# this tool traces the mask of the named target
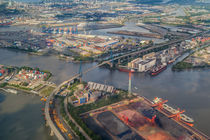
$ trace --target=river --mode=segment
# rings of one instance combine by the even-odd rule
[[[44,116],[42,114],[41,108],[43,108],[44,104],[40,102],[40,98],[36,96],[24,94],[21,94],[17,95],[5,93],[1,91],[0,92],[0,133],[0,139],[3,140],[38,140],[36,139],[48,140],[55,139],[55,137],[51,137],[49,134],[49,130],[45,126]]]
[[[195,127],[209,135],[210,135],[210,94],[209,90],[210,80],[210,70],[194,70],[179,72],[171,72],[171,65],[167,69],[167,70],[155,77],[150,77],[149,75],[138,73],[133,74],[132,79],[132,91],[151,99],[152,99],[156,96],[169,100],[168,104],[186,110],[186,114],[195,120]],[[20,136],[20,132],[22,133],[29,132],[21,139],[27,139],[30,135],[35,135],[44,139],[48,139],[46,128],[43,125],[43,117],[41,111],[41,104],[39,97],[19,95],[12,95],[8,94],[6,95],[0,94],[0,120],[4,125],[1,122],[0,128],[1,132],[0,137],[7,138],[5,137],[11,138],[16,136]],[[53,74],[52,81],[58,84],[68,79],[79,71],[79,64],[75,64],[59,60],[53,56],[40,56],[30,55],[26,53],[13,51],[4,49],[0,49],[0,64],[9,65],[39,67],[42,69],[50,70]],[[83,76],[84,81],[93,81],[113,85],[118,88],[128,89],[128,73],[120,72],[116,70],[111,71],[104,68],[98,68]],[[83,70],[95,65],[96,63],[87,63],[82,66]],[[31,125],[27,125],[29,120],[32,122],[36,122]],[[11,137],[9,134],[10,130],[13,134]],[[22,126],[22,128],[18,128],[18,126]],[[17,131],[12,130],[17,128]]]

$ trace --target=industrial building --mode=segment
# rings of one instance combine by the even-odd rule
[[[152,58],[148,58],[144,60],[140,58],[135,59],[129,63],[128,62],[128,67],[134,69],[138,70],[140,72],[145,72],[151,69],[156,63],[156,58],[154,57]]]
[[[106,92],[113,93],[114,91],[114,87],[112,86],[105,85],[97,83],[92,82],[88,82],[88,85],[89,89],[94,90],[105,91]]]
[[[145,59],[155,57],[155,52],[151,52],[153,53],[149,53],[145,55],[143,55],[142,59],[145,60]]]
[[[103,96],[107,93],[113,93],[114,91],[114,87],[112,86],[105,85],[97,83],[92,82],[88,82],[88,83],[84,89],[84,85],[81,84],[77,85],[78,90],[74,91],[74,95],[70,97],[72,98],[71,99],[74,105],[75,104],[80,105],[86,103],[94,102],[98,99]]]
[[[112,46],[113,45],[118,43],[120,41],[116,40],[111,40],[106,42],[95,44],[96,47],[101,50],[105,50]]]

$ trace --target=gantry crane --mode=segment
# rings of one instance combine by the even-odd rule
[[[162,109],[163,108],[163,104],[169,101],[167,100],[161,100],[161,101],[152,105],[152,107],[157,107],[158,109]]]

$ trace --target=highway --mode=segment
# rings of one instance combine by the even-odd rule
[[[49,112],[49,108],[50,100],[52,100],[54,96],[54,95],[58,94],[61,89],[62,86],[66,85],[75,79],[80,77],[80,74],[77,74],[75,75],[69,79],[70,80],[65,81],[58,86],[50,95],[47,99],[45,106],[45,115],[47,123],[50,127],[51,129],[59,140],[64,140],[64,137],[62,135],[56,127],[51,118]],[[168,43],[163,43],[165,44],[158,45],[142,50],[137,51],[122,55],[122,56],[115,57],[112,59],[115,60],[117,60],[127,56],[134,55],[140,53],[146,52],[154,49],[163,47],[167,45],[170,45],[178,43],[183,41],[189,39],[195,38],[196,36],[200,36],[204,34],[208,33],[210,32],[209,30],[195,35],[194,35],[178,40],[173,41]],[[110,63],[111,60],[107,60],[84,71],[83,74],[85,74],[89,72],[90,71],[94,70],[96,68],[108,63]]]

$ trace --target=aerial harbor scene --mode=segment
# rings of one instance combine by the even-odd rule
[[[0,0],[0,140],[134,140],[210,140],[210,6],[210,0],[28,0]]]

